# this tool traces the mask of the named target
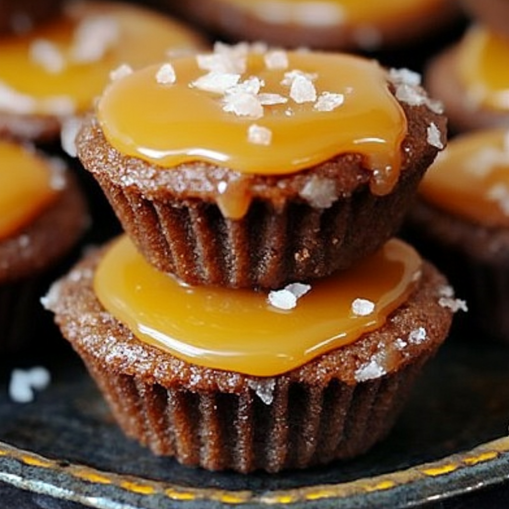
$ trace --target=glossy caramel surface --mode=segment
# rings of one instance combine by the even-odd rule
[[[457,73],[467,94],[467,100],[474,107],[480,105],[495,110],[509,111],[509,65],[509,40],[493,33],[480,26],[474,26],[469,30],[459,46]]]
[[[91,107],[93,99],[100,94],[109,80],[110,73],[123,64],[135,68],[165,59],[170,50],[187,50],[198,47],[199,39],[191,31],[155,12],[124,3],[102,2],[76,2],[67,6],[65,14],[24,34],[5,36],[0,40],[0,110],[23,114],[66,115],[81,112]]]
[[[199,56],[203,60],[212,59],[219,69],[234,67],[233,71],[217,71],[208,61],[204,64],[194,57],[175,59],[171,63],[176,78],[170,84],[159,79],[163,67],[152,66],[113,82],[107,89],[98,104],[97,113],[102,129],[109,143],[123,154],[140,158],[165,168],[173,168],[183,163],[202,161],[223,166],[242,173],[265,175],[280,175],[301,171],[341,154],[361,153],[365,164],[373,173],[371,188],[377,194],[385,194],[391,190],[398,178],[401,164],[401,144],[407,132],[406,118],[401,107],[389,90],[386,72],[373,61],[349,55],[301,52],[287,52],[287,64],[280,68],[268,68],[268,52],[238,47],[221,48],[213,54]],[[206,90],[202,80],[212,80],[212,85],[220,87],[222,80],[232,80],[232,85],[217,91]],[[261,139],[251,139],[252,129],[261,131]],[[266,104],[269,98],[280,102]]]
[[[493,129],[463,135],[450,141],[447,147],[430,168],[421,183],[419,191],[426,200],[438,207],[478,223],[493,226],[509,226],[509,130]]]
[[[375,255],[358,263],[354,268],[313,283],[308,291],[298,299],[295,308],[286,310],[272,304],[275,295],[251,290],[231,290],[219,287],[189,286],[180,283],[174,277],[157,271],[144,260],[127,237],[123,236],[108,249],[98,267],[94,281],[94,289],[99,300],[106,310],[128,327],[139,340],[153,345],[191,363],[213,368],[260,376],[272,376],[291,370],[326,352],[357,340],[363,334],[383,325],[388,315],[406,300],[420,275],[421,259],[411,247],[398,240],[391,240]]]
[[[56,195],[57,191],[52,183],[52,170],[48,162],[33,152],[17,144],[0,140],[0,241],[16,233],[32,220],[48,205],[52,202]]]

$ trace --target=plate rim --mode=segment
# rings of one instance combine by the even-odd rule
[[[312,502],[319,507],[345,507],[355,501],[355,508],[371,507],[375,500],[378,507],[410,508],[426,502],[444,500],[462,493],[501,483],[509,478],[509,435],[479,445],[468,451],[451,454],[442,458],[403,469],[377,475],[339,483],[311,485],[295,488],[267,491],[260,493],[250,490],[244,490],[186,487],[166,481],[157,481],[134,475],[120,474],[64,460],[52,459],[0,441],[0,481],[28,491],[76,502],[97,509],[132,508],[199,507],[229,508],[282,507],[298,509]]]

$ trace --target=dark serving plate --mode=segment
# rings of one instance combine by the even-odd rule
[[[37,354],[2,362],[0,374],[0,483],[97,508],[109,509],[154,508],[211,509],[238,507],[242,509],[286,507],[292,509],[312,508],[372,507],[409,508],[509,480],[509,439],[506,435],[509,422],[509,346],[490,342],[480,335],[455,331],[438,355],[428,366],[416,386],[409,403],[389,438],[361,458],[307,471],[294,471],[277,475],[216,473],[180,466],[173,459],[156,457],[120,433],[101,397],[78,358],[63,343],[48,354]],[[8,396],[7,385],[12,368],[45,365],[52,373],[52,385],[38,394],[34,402],[25,404],[13,403]]]

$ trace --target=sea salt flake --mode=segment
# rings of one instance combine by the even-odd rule
[[[13,113],[26,114],[34,113],[36,106],[36,102],[32,97],[18,92],[0,80],[0,110]]]
[[[40,105],[43,112],[46,113],[55,114],[53,115],[64,117],[72,115],[76,113],[76,104],[72,97],[64,95],[59,96],[52,96],[48,97],[41,101]]]
[[[238,116],[249,117],[255,119],[263,117],[264,112],[263,107],[257,97],[248,93],[240,93],[236,94],[229,94],[225,96],[223,110],[227,112],[233,113]]]
[[[223,94],[236,85],[237,85],[240,79],[240,74],[235,74],[223,72],[212,71],[200,77],[191,83],[190,86],[201,90],[219,94]]]
[[[241,43],[232,46],[217,41],[214,45],[214,52],[209,54],[199,54],[195,57],[199,68],[210,72],[241,74],[245,72],[247,68],[247,57],[249,50],[249,45]]]
[[[386,374],[385,368],[381,365],[379,363],[377,358],[372,358],[371,360],[363,365],[357,369],[354,376],[357,382],[362,382],[378,378]]]
[[[315,102],[317,98],[317,93],[314,85],[311,79],[305,76],[300,75],[295,77],[290,87],[290,91],[289,95],[296,103],[300,104],[308,102]]]
[[[428,144],[437,148],[441,150],[445,147],[441,139],[441,133],[439,129],[435,123],[431,122],[427,129],[427,140]]]
[[[286,310],[290,310],[296,307],[298,299],[305,295],[311,289],[310,285],[299,283],[293,283],[280,290],[275,290],[268,293],[268,303],[279,309]]]
[[[287,69],[289,64],[287,52],[283,50],[274,50],[267,52],[264,56],[264,61],[267,69],[272,70],[280,70]]]
[[[307,73],[297,69],[295,69],[285,73],[280,85],[291,87],[296,78],[306,78],[307,80],[314,81],[317,79],[318,75],[315,73]]]
[[[492,186],[488,189],[487,196],[488,200],[495,202],[506,216],[509,216],[509,187],[505,184],[499,183]]]
[[[285,104],[288,102],[288,98],[276,93],[261,93],[257,96],[260,103],[264,106],[268,106],[280,104]]]
[[[374,312],[375,307],[375,303],[369,300],[361,298],[356,298],[352,303],[351,310],[354,315],[361,316],[367,316]]]
[[[420,89],[410,85],[403,83],[397,86],[395,95],[398,100],[411,106],[420,106],[426,104],[427,100],[427,97],[424,92]]]
[[[60,73],[65,67],[65,58],[57,45],[50,41],[45,39],[36,39],[31,43],[29,50],[29,54],[32,61],[43,67],[46,72],[54,74]]]
[[[51,380],[50,374],[48,370],[40,365],[27,370],[21,369],[14,369],[11,374],[8,390],[11,400],[17,403],[28,403],[34,400],[36,390],[41,391],[48,387]]]
[[[397,338],[395,342],[395,345],[398,350],[402,350],[406,348],[408,344],[407,342],[400,338]]]
[[[176,75],[174,67],[171,63],[165,63],[160,66],[157,72],[155,77],[157,83],[164,85],[168,85],[176,83]]]
[[[314,106],[315,110],[323,112],[328,112],[332,111],[340,106],[344,103],[345,98],[344,94],[335,93],[327,92],[322,92],[318,98]]]
[[[115,81],[123,78],[133,73],[133,68],[129,65],[124,63],[119,66],[113,70],[109,72],[109,77],[111,81]]]
[[[420,327],[410,332],[409,336],[408,334],[408,339],[409,343],[416,344],[420,344],[424,342],[427,338],[427,332],[425,328],[424,327]]]
[[[46,310],[51,311],[55,310],[60,299],[61,288],[62,284],[57,281],[51,285],[46,295],[40,298],[40,303]]]
[[[257,95],[262,87],[264,86],[264,81],[257,77],[251,77],[231,87],[225,92],[232,94],[241,93],[247,93],[253,95]]]
[[[77,26],[74,33],[72,45],[70,51],[70,57],[72,61],[79,63],[89,63],[96,62],[103,58],[109,49],[115,45],[119,40],[120,34],[120,29],[118,21],[112,16],[102,15],[95,15],[84,18]]]
[[[466,301],[461,299],[456,298],[444,297],[440,297],[438,302],[440,306],[450,309],[454,313],[459,311],[468,312],[468,307]]]
[[[78,117],[67,117],[62,123],[60,135],[61,146],[64,151],[71,157],[77,157],[76,137],[82,124],[82,119]]]
[[[397,84],[404,84],[409,86],[414,87],[421,85],[422,80],[422,76],[418,73],[406,68],[393,68],[389,70],[389,78],[392,83]]]
[[[306,183],[299,193],[299,195],[307,201],[313,207],[319,209],[325,209],[330,207],[338,199],[335,182],[331,179],[321,178],[313,175]]]
[[[247,385],[253,390],[263,403],[267,405],[271,405],[274,399],[274,391],[276,386],[276,382],[274,378],[267,378],[269,379],[255,380],[248,380]]]
[[[248,129],[248,142],[259,145],[263,145],[267,146],[271,144],[272,136],[272,131],[265,127],[255,124],[251,124]]]

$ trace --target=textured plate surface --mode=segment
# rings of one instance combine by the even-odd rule
[[[441,499],[509,479],[509,438],[505,438],[509,419],[509,346],[492,343],[479,336],[467,339],[457,330],[427,369],[417,384],[410,402],[388,439],[364,456],[356,460],[307,471],[297,471],[276,475],[258,474],[246,476],[229,473],[212,473],[180,466],[171,459],[156,457],[121,434],[99,394],[77,357],[63,344],[55,348],[59,355],[38,355],[18,362],[11,360],[2,366],[0,393],[0,481],[37,492],[99,508],[172,508],[277,507],[304,508],[377,507],[406,508]],[[34,402],[26,404],[13,403],[8,396],[7,385],[11,368],[38,364],[49,367],[53,379],[49,388],[38,394]]]

